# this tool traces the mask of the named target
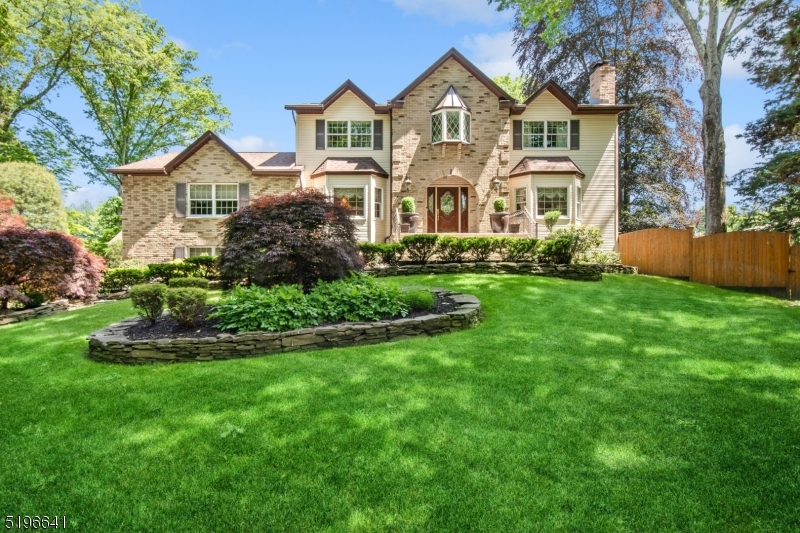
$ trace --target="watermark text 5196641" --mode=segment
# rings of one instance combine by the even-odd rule
[[[66,516],[15,516],[7,515],[5,518],[5,529],[29,530],[48,529],[66,529]]]

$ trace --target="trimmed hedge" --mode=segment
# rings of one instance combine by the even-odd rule
[[[146,283],[149,281],[149,273],[148,269],[127,268],[118,268],[114,269],[109,269],[104,273],[104,277],[100,285],[101,292],[116,292],[125,290],[135,285]]]
[[[166,298],[167,306],[170,312],[170,316],[182,327],[189,327],[198,323],[205,315],[207,308],[206,304],[207,292],[205,289],[193,287],[186,287],[182,288],[170,288],[166,293]]]
[[[405,247],[411,261],[421,264],[426,264],[437,249],[437,243],[439,236],[436,234],[416,234],[406,236],[401,240],[401,244]]]
[[[207,290],[209,287],[209,282],[206,278],[192,277],[178,277],[170,279],[169,286],[171,288],[185,288],[189,287],[202,289]]]
[[[154,324],[163,311],[165,303],[167,288],[164,284],[156,283],[152,284],[145,284],[135,285],[130,288],[130,294],[132,303],[140,315]]]

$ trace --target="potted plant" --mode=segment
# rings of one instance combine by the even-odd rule
[[[404,197],[401,201],[401,230],[406,223],[408,226],[408,233],[416,233],[418,229],[420,221],[420,216],[415,211],[415,199],[412,197]]]
[[[506,210],[506,200],[503,198],[497,198],[494,202],[494,206],[495,212],[490,214],[490,220],[492,231],[495,233],[508,233],[509,214]]]

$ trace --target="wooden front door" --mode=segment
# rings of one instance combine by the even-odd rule
[[[460,200],[458,187],[438,187],[436,196],[437,216],[437,232],[442,233],[458,233],[460,224],[460,211],[459,207]]]

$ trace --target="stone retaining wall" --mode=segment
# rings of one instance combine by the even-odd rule
[[[27,309],[0,315],[0,326],[25,321],[66,311],[69,307],[69,302],[66,300],[59,300],[54,302],[48,303],[35,308]]]
[[[593,264],[574,264],[558,265],[523,262],[518,263],[510,262],[491,262],[441,263],[429,263],[422,265],[403,264],[396,266],[381,265],[366,268],[365,271],[376,277],[423,274],[477,273],[498,274],[518,274],[586,281],[602,281],[602,273],[613,273],[634,274],[638,273],[636,267],[617,265]]]
[[[141,322],[140,318],[127,319],[92,333],[89,337],[89,357],[99,361],[133,364],[160,362],[182,362],[219,360],[256,357],[297,350],[307,350],[377,343],[423,335],[434,335],[474,327],[480,320],[481,303],[475,296],[436,289],[438,294],[452,298],[458,305],[457,309],[445,314],[431,314],[413,318],[406,318],[367,323],[348,323],[289,331],[281,333],[257,332],[238,334],[221,333],[213,337],[188,339],[129,340],[125,334],[128,328]]]

